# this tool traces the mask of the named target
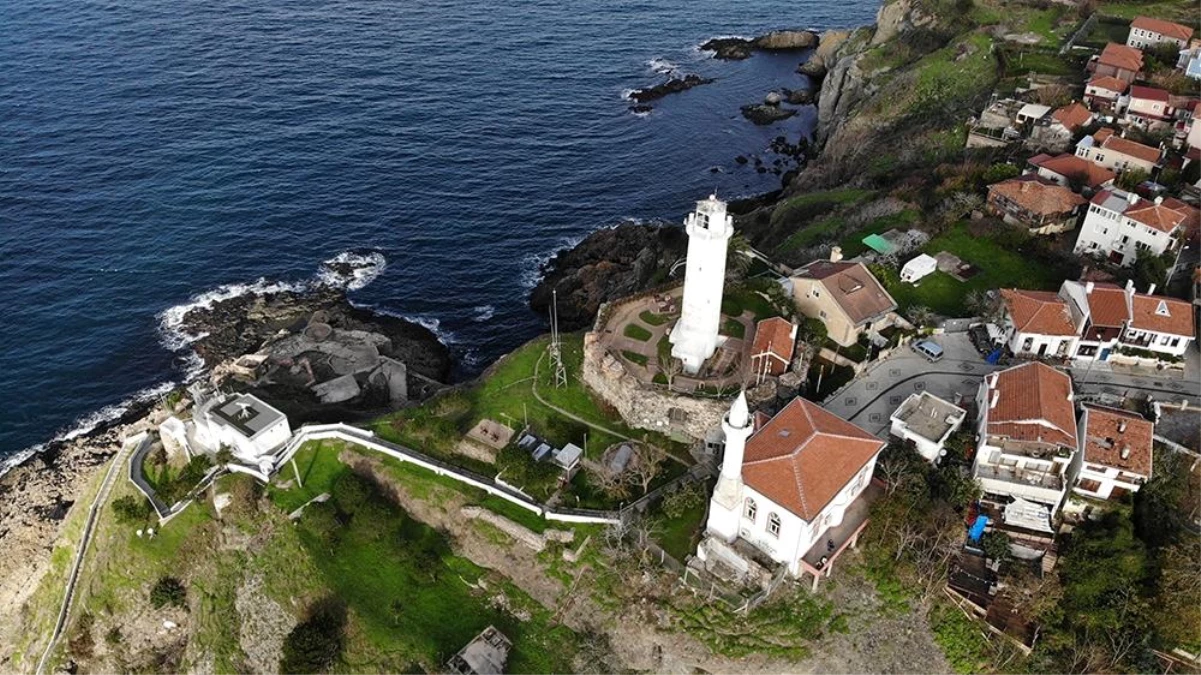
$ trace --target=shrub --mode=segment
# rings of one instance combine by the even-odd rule
[[[663,512],[670,518],[679,518],[691,509],[704,504],[705,494],[702,486],[698,483],[694,483],[686,487],[675,491],[665,497],[663,501]]]
[[[283,657],[280,663],[280,672],[287,674],[300,674],[328,672],[331,666],[341,656],[345,641],[346,607],[336,598],[328,598],[318,602],[310,611],[308,618],[296,625],[285,639],[283,646]]]
[[[1012,555],[1010,547],[1009,537],[1005,534],[998,531],[993,530],[985,532],[981,538],[981,548],[985,553],[988,559],[1000,562],[1008,561]]]
[[[123,524],[144,524],[153,515],[153,507],[147,500],[139,496],[127,495],[114,500],[112,506],[116,520]]]
[[[164,576],[159,578],[151,590],[149,598],[152,606],[157,609],[169,606],[174,606],[182,608],[186,606],[187,593],[186,588],[180,580],[174,577]]]

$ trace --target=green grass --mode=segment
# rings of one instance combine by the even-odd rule
[[[896,270],[888,270],[881,281],[903,310],[916,305],[925,305],[940,314],[953,317],[969,316],[970,312],[963,302],[970,292],[1013,287],[1035,289],[1052,289],[1060,285],[1054,271],[1017,251],[1005,247],[987,238],[972,236],[965,224],[961,223],[928,242],[923,251],[932,255],[944,250],[980,269],[979,273],[965,282],[960,282],[946,273],[938,271],[922,279],[918,285],[902,284]]]
[[[992,651],[983,625],[966,617],[957,609],[946,603],[937,603],[930,613],[930,625],[937,643],[955,672],[965,674],[983,672],[989,669]]]
[[[918,111],[944,107],[949,104],[970,100],[982,91],[990,88],[997,75],[997,64],[991,52],[992,40],[987,34],[972,34],[963,41],[955,43],[924,58],[918,63],[917,76],[912,92],[916,100],[911,110]],[[967,56],[960,58],[960,49],[966,49]]]
[[[682,600],[674,608],[679,623],[688,633],[706,645],[711,651],[730,658],[765,657],[797,661],[809,655],[809,643],[841,625],[834,613],[832,603],[811,593],[807,588],[794,586],[790,589],[782,588],[767,602],[751,610],[748,614],[736,613],[721,601],[706,601],[704,597]]]
[[[682,563],[696,550],[706,511],[706,501],[702,498],[698,503],[674,518],[662,513],[654,520],[655,540],[667,553]]]
[[[1099,50],[1104,48],[1109,42],[1124,44],[1127,38],[1130,27],[1130,19],[1113,18],[1105,16],[1111,6],[1119,6],[1107,4],[1103,8],[1102,15],[1085,37],[1076,43],[1077,45],[1091,47]]]
[[[869,250],[862,240],[869,235],[882,233],[892,229],[907,230],[920,220],[920,212],[916,209],[907,209],[898,213],[876,219],[862,228],[845,236],[839,243],[845,258],[851,258],[862,254]]]
[[[651,326],[657,326],[664,325],[672,318],[667,315],[655,313],[645,309],[639,316],[640,320]]]
[[[839,216],[827,216],[809,225],[789,236],[776,250],[781,253],[806,248],[817,245],[825,241],[834,239],[844,231],[847,227],[845,219]]]
[[[740,322],[731,318],[725,318],[721,327],[720,334],[735,338],[741,339],[745,337],[745,326]]]
[[[648,357],[645,355],[640,353],[627,350],[622,350],[623,357],[629,361],[643,367],[646,367],[648,362]]]
[[[1124,1],[1107,0],[1098,7],[1098,12],[1106,17],[1112,17],[1130,20],[1140,15],[1149,16],[1182,23],[1186,25],[1195,26],[1197,22],[1197,4],[1192,0],[1167,0],[1158,2]],[[1113,41],[1124,42],[1126,37],[1124,33],[1120,39]]]
[[[628,323],[623,330],[623,335],[630,338],[643,342],[647,341],[652,337],[652,333],[647,329],[640,325],[635,323]]]
[[[1081,74],[1081,65],[1077,59],[1059,56],[1054,50],[1046,50],[1038,48],[1011,46],[1001,51],[1005,65],[1005,76],[1010,77],[1019,76],[1034,73],[1058,76],[1074,77],[1080,79],[1084,78]]]
[[[743,287],[736,287],[727,290],[724,294],[721,309],[722,313],[728,317],[738,317],[748,310],[752,313],[756,321],[782,315],[780,309],[775,306],[771,300],[756,291]]]
[[[814,215],[831,210],[836,207],[864,201],[874,193],[870,190],[851,188],[842,188],[833,190],[809,193],[790,198],[779,203],[772,212],[771,225],[788,224],[804,225]]]

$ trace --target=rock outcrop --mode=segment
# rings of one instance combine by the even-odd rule
[[[712,38],[701,45],[702,50],[714,52],[714,58],[725,60],[739,60],[749,58],[755,49],[767,51],[796,51],[815,48],[819,44],[820,38],[816,33],[808,30],[780,30],[770,32],[752,39],[736,37],[726,37]]]
[[[742,115],[756,125],[769,125],[796,115],[798,111],[796,109],[784,108],[777,104],[775,105],[766,103],[762,104],[746,105],[740,108]]]
[[[752,40],[744,38],[731,37],[727,38],[712,38],[701,45],[701,50],[714,52],[714,58],[721,60],[740,60],[748,58],[752,55],[753,47]]]
[[[629,94],[629,99],[637,104],[641,104],[660,99],[670,94],[679,93],[701,85],[712,83],[714,79],[701,77],[695,74],[688,74],[682,77],[673,77],[662,83],[645,89],[635,90]]]
[[[530,294],[530,306],[541,316],[546,316],[553,291],[557,290],[560,327],[565,330],[572,330],[592,325],[600,304],[651,288],[664,282],[670,266],[684,255],[688,243],[683,228],[667,225],[646,225],[627,223],[615,227],[598,230],[573,247],[557,254],[543,269],[543,277]]]

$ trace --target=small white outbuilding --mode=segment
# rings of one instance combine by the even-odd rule
[[[937,270],[937,260],[932,256],[925,254],[921,254],[908,262],[904,265],[900,273],[900,278],[901,282],[914,283],[932,273]]]

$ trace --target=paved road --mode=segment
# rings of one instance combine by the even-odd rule
[[[67,623],[77,583],[99,516],[110,494],[116,478],[121,474],[120,467],[125,463],[131,448],[137,447],[140,451],[150,444],[150,436],[144,433],[127,440],[111,461],[106,471],[103,481],[89,510],[88,517],[65,587],[63,600],[55,626],[45,649],[37,665],[36,674],[41,675]]]
[[[877,363],[822,405],[836,414],[857,424],[871,433],[882,436],[887,434],[890,415],[908,395],[925,390],[948,400],[954,400],[957,394],[967,399],[974,398],[983,376],[1002,368],[986,363],[975,350],[965,333],[953,333],[935,337],[947,354],[939,362],[932,364],[909,349],[902,349],[887,359]],[[1184,373],[1146,372],[1112,368],[1104,363],[1072,369],[1081,394],[1150,395],[1157,399],[1177,401],[1184,398],[1201,403],[1201,381],[1198,352],[1189,352],[1189,363]]]

